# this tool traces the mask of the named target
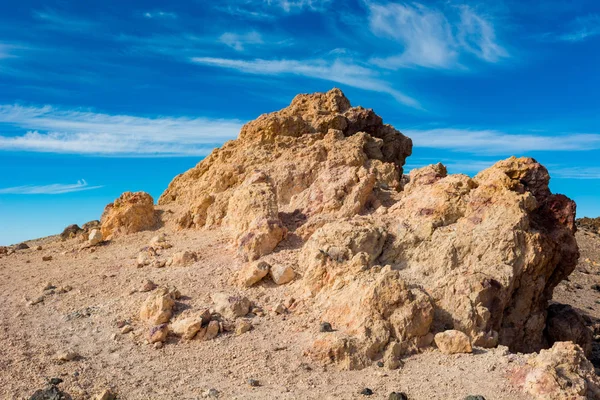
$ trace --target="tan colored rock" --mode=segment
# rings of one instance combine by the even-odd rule
[[[103,237],[101,231],[98,229],[93,229],[90,233],[88,237],[88,243],[90,246],[94,246],[102,242],[103,241]]]
[[[50,255],[46,255],[48,256],[42,256],[42,261],[50,261],[54,258]]]
[[[204,334],[202,338],[204,340],[211,340],[217,337],[219,333],[219,322],[217,321],[210,321],[206,328],[206,332]]]
[[[167,249],[172,247],[172,245],[171,244],[167,242],[167,237],[165,233],[162,233],[162,234],[155,236],[151,239],[149,244],[151,248],[158,249]]]
[[[170,326],[171,331],[176,335],[188,340],[193,339],[195,335],[199,332],[202,326],[202,316],[190,316],[185,318],[181,318],[173,322]]]
[[[62,362],[67,362],[76,360],[81,357],[80,356],[77,352],[73,351],[64,351],[57,353],[56,358],[57,361]]]
[[[216,312],[227,318],[231,318],[232,319],[246,315],[250,310],[250,301],[246,297],[230,295],[226,293],[217,293],[210,295],[214,303],[214,308]]]
[[[442,352],[446,354],[467,353],[472,353],[472,348],[471,343],[469,337],[464,333],[460,331],[456,330],[448,330],[443,332],[437,333],[434,338],[435,342],[437,346]]]
[[[166,323],[170,320],[175,303],[172,295],[163,291],[156,291],[148,296],[148,297],[142,305],[140,312],[140,319],[154,325]]]
[[[116,400],[116,395],[113,394],[110,390],[106,389],[100,393],[95,397],[95,400]]]
[[[140,292],[148,292],[154,290],[157,286],[154,282],[148,279],[145,279],[140,286],[141,287],[137,290]]]
[[[244,264],[238,273],[238,279],[240,283],[243,287],[249,287],[257,283],[261,280],[268,274],[271,267],[267,262],[263,261],[257,261],[253,262]]]
[[[551,349],[543,350],[538,354],[534,354],[530,356],[526,365],[515,368],[511,376],[512,380],[523,387],[524,390],[538,400],[557,400],[570,399],[577,400],[596,399],[600,398],[600,378],[595,374],[593,365],[588,361],[580,347],[570,342],[556,342]]]
[[[238,336],[243,334],[251,330],[253,326],[251,322],[245,320],[242,320],[238,321],[235,327],[235,334]]]
[[[277,265],[270,268],[270,275],[274,282],[279,285],[285,284],[290,282],[294,279],[295,273],[292,267],[288,265]]]
[[[113,202],[107,205],[102,215],[101,222],[101,230],[102,234],[105,239],[110,239],[121,234],[128,234],[150,229],[154,227],[158,221],[154,206],[154,202],[151,196],[144,192],[126,192]]]
[[[187,266],[193,263],[197,260],[197,256],[194,252],[185,250],[187,251],[185,251],[177,252],[172,255],[172,260],[171,265],[176,266]]]
[[[167,324],[161,324],[159,325],[154,326],[149,330],[148,337],[149,343],[157,343],[166,341],[167,337],[168,337],[169,329]]]

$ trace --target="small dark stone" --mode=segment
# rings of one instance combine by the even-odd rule
[[[378,361],[377,364],[378,367],[384,367],[384,363],[382,361]]]
[[[252,387],[256,387],[260,386],[260,382],[258,380],[250,378],[249,380],[248,378],[248,384]]]
[[[393,392],[389,395],[388,400],[408,400],[408,399],[407,395],[403,392]]]
[[[61,391],[54,385],[50,385],[45,389],[41,389],[36,391],[28,400],[71,400],[71,396],[66,393]]]
[[[64,381],[60,378],[52,378],[49,380],[49,384],[52,385],[58,385]]]
[[[320,325],[320,332],[333,332],[333,329],[330,323],[328,322],[322,322]]]
[[[463,400],[485,400],[485,398],[483,396],[479,395],[470,395],[464,398],[466,399]]]
[[[591,286],[591,290],[592,289],[596,291],[599,291],[600,293],[600,284],[595,284]]]
[[[21,244],[17,244],[15,247],[16,250],[23,250],[31,248],[25,243],[19,243]]]
[[[60,236],[63,240],[69,239],[74,237],[82,231],[82,230],[77,224],[74,224],[70,225],[64,229]]]
[[[369,396],[373,395],[373,391],[369,388],[363,388],[365,389],[361,390],[360,394],[364,395],[365,396]]]

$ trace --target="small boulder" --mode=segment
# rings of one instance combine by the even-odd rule
[[[101,217],[101,228],[102,234],[105,239],[111,239],[116,235],[133,233],[153,228],[158,222],[153,199],[150,195],[144,192],[126,192],[113,202],[107,205]]]
[[[62,351],[58,353],[57,352],[56,359],[57,361],[62,362],[67,362],[76,360],[81,357],[80,356],[77,352],[73,351]]]
[[[294,279],[295,273],[292,267],[283,265],[278,265],[270,268],[270,274],[274,282],[278,285],[286,284]]]
[[[210,321],[206,328],[206,331],[203,337],[203,340],[211,340],[217,337],[219,333],[219,322],[217,321]]]
[[[101,231],[98,229],[93,229],[90,233],[88,237],[88,242],[90,246],[94,246],[97,245],[103,241],[103,237]]]
[[[168,334],[169,330],[167,324],[161,324],[159,325],[153,326],[149,331],[148,339],[150,343],[155,343],[162,342],[166,341]]]
[[[281,303],[277,303],[273,309],[273,310],[275,313],[276,314],[282,314],[286,313],[287,309],[284,304],[280,302]]]
[[[271,267],[267,262],[263,261],[258,261],[250,263],[246,263],[240,270],[238,274],[238,278],[240,282],[243,287],[249,287],[257,283],[261,280],[268,274]]]
[[[176,266],[186,266],[196,261],[197,259],[197,254],[191,251],[180,251],[182,252],[177,252],[172,255],[172,258],[171,265]]]
[[[446,354],[465,353],[472,353],[472,348],[471,343],[469,337],[464,333],[460,331],[456,330],[447,330],[439,333],[434,336],[434,340],[437,346],[442,352]]]
[[[140,318],[144,321],[148,322],[154,325],[162,324],[168,322],[172,316],[173,308],[175,304],[172,294],[165,290],[159,291],[149,295],[149,296],[142,305],[140,312]]]
[[[202,316],[190,316],[185,318],[181,318],[172,323],[170,327],[171,331],[177,336],[179,336],[184,339],[189,340],[193,339],[196,334],[201,330],[202,326]]]
[[[145,279],[138,290],[140,292],[148,292],[154,290],[157,286],[154,282],[148,279]]]
[[[60,235],[61,239],[65,240],[76,237],[82,230],[77,224],[74,224],[67,226]]]
[[[95,400],[117,400],[117,399],[116,395],[111,392],[109,389],[103,391],[95,397]]]
[[[214,307],[215,311],[227,318],[231,318],[232,319],[246,315],[250,309],[250,302],[247,297],[238,296],[234,296],[224,293],[214,293],[211,297],[215,305]]]
[[[245,320],[241,320],[236,324],[235,333],[238,336],[243,334],[251,330],[253,326],[252,326],[251,322]]]
[[[42,259],[42,261],[46,261],[44,262],[50,261],[52,260],[52,256],[50,255],[46,255],[48,256],[43,256]]]

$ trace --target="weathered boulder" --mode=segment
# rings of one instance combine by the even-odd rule
[[[216,312],[227,318],[235,318],[245,316],[250,310],[250,302],[247,298],[242,296],[230,295],[226,293],[215,293],[211,295],[211,297],[214,303],[214,308]]]
[[[101,231],[104,238],[108,240],[120,234],[128,234],[150,229],[156,226],[158,221],[154,206],[154,202],[151,196],[144,192],[125,192],[113,202],[106,206],[101,219]]]
[[[166,323],[170,320],[175,304],[173,296],[170,292],[163,290],[159,290],[149,295],[148,297],[142,305],[140,312],[140,319],[155,325]]]
[[[288,265],[276,265],[271,268],[269,272],[272,279],[274,283],[278,285],[282,285],[290,282],[295,278],[295,273],[292,267]]]
[[[189,316],[175,320],[170,326],[170,330],[176,335],[188,340],[193,339],[196,334],[201,330],[202,326],[202,316],[198,315],[193,316]]]
[[[511,379],[536,399],[545,400],[557,400],[570,399],[577,400],[596,399],[600,398],[600,378],[596,375],[593,365],[586,358],[581,348],[577,345],[570,342],[556,342],[551,349],[543,350],[538,354],[532,354],[525,365],[517,367],[512,371]]]
[[[77,224],[73,224],[68,226],[67,226],[60,235],[61,239],[65,240],[68,239],[76,237],[82,230]]]
[[[103,241],[103,237],[101,231],[98,229],[93,229],[90,233],[88,237],[88,242],[90,246],[94,246],[102,242]]]
[[[580,314],[569,305],[561,304],[552,304],[548,307],[548,311],[545,334],[550,346],[557,342],[571,341],[579,346],[588,357],[592,351],[592,341],[593,335],[591,330],[587,327],[583,318]]]
[[[448,330],[443,332],[437,333],[434,337],[434,341],[437,346],[442,352],[446,354],[465,353],[472,353],[472,348],[471,343],[469,337],[464,333],[460,331],[454,330]]]
[[[265,277],[269,273],[271,266],[267,262],[263,261],[255,261],[257,262],[247,263],[243,265],[238,274],[238,279],[240,283],[244,287],[249,287],[257,283]]]
[[[186,251],[175,252],[172,256],[170,264],[174,266],[186,266],[191,264],[197,260],[197,256],[194,252],[186,250]]]

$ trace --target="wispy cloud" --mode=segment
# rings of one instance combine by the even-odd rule
[[[32,185],[28,185],[5,188],[0,188],[0,194],[20,194],[24,195],[47,194],[64,194],[101,188],[104,186],[91,186],[83,179],[74,184],[61,184],[39,185],[40,186]]]
[[[221,35],[219,39],[220,42],[238,51],[243,51],[247,45],[259,45],[264,43],[261,34],[255,31],[252,31],[247,33],[241,34],[237,33],[227,32]]]
[[[600,167],[558,167],[550,169],[553,175],[552,176],[569,179],[600,179]]]
[[[477,130],[446,128],[441,129],[421,130],[403,130],[403,133],[412,138],[416,147],[444,149],[479,154],[504,154],[508,155],[539,151],[582,151],[600,149],[600,134],[577,133],[556,135],[513,134],[492,130]]]
[[[42,107],[27,107],[16,105],[0,105],[0,150],[15,150],[39,152],[68,153],[111,155],[172,155],[176,156],[191,155],[205,155],[225,141],[236,137],[242,124],[236,120],[210,119],[206,118],[166,117],[149,118],[124,115],[111,115],[86,111],[62,109],[48,106]]]
[[[591,14],[586,16],[578,18],[570,24],[572,28],[572,31],[558,36],[559,40],[574,42],[582,41],[590,37],[600,35],[600,15],[596,14]]]
[[[402,46],[402,51],[398,54],[382,58],[374,58],[372,62],[382,67],[393,69],[418,66],[432,68],[465,68],[460,64],[461,53],[470,53],[487,62],[496,62],[508,55],[507,51],[497,43],[495,31],[491,23],[467,6],[451,7],[446,15],[442,10],[425,6],[417,3],[407,4],[391,3],[386,5],[368,2],[367,6],[369,10],[369,21],[371,30],[375,35],[393,40]]]
[[[71,32],[78,32],[89,31],[99,26],[99,24],[93,21],[76,16],[66,14],[50,9],[34,12],[33,16],[44,23],[42,26],[48,29]]]
[[[331,0],[264,0],[267,4],[276,6],[282,8],[285,12],[289,12],[298,11],[304,9],[308,9],[314,11],[323,11],[331,2]]]
[[[282,75],[295,75],[330,81],[361,89],[389,94],[401,103],[414,108],[420,108],[418,101],[392,88],[390,84],[379,78],[376,71],[359,65],[338,60],[331,62],[323,60],[289,60],[285,59],[277,60],[265,60],[261,59],[247,60],[230,59],[207,57],[195,57],[190,60],[198,64],[230,69],[249,74],[277,76]]]
[[[177,18],[177,14],[172,12],[156,11],[148,11],[143,14],[145,18],[152,19],[173,19]]]

